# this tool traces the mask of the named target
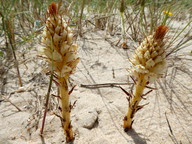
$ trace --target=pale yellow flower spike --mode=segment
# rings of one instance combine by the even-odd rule
[[[49,5],[47,13],[46,26],[45,26],[42,38],[42,43],[43,43],[45,47],[43,49],[42,54],[47,57],[46,58],[46,59],[49,64],[49,68],[48,66],[49,71],[53,71],[56,81],[57,81],[60,92],[60,98],[59,98],[61,106],[61,120],[63,129],[66,136],[66,141],[70,141],[74,140],[74,135],[72,129],[70,117],[71,108],[69,96],[68,83],[68,79],[70,75],[74,72],[77,64],[78,64],[79,60],[80,59],[76,56],[77,50],[77,45],[73,43],[73,34],[71,30],[68,26],[68,22],[66,22],[63,18],[62,13],[60,10],[61,3],[57,5],[53,2]]]
[[[134,119],[133,119],[136,112],[144,106],[140,105],[139,104],[139,103],[142,99],[144,95],[143,96],[143,92],[148,83],[152,83],[153,82],[159,78],[162,77],[163,73],[166,68],[166,50],[165,43],[163,40],[166,33],[168,29],[168,27],[164,25],[160,25],[156,30],[154,34],[152,35],[147,36],[145,39],[135,51],[135,54],[132,59],[130,59],[132,65],[130,69],[129,70],[132,76],[134,76],[135,80],[135,90],[133,94],[128,95],[132,97],[128,99],[129,103],[128,112],[124,119],[124,123],[123,126],[125,131],[126,131],[132,128],[132,126]]]

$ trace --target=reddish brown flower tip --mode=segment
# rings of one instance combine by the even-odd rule
[[[164,25],[160,25],[156,30],[153,37],[155,38],[153,39],[159,40],[163,40],[163,39],[165,35],[168,30],[168,27]]]
[[[50,14],[52,15],[56,15],[57,13],[57,5],[53,2],[49,5],[48,9]]]

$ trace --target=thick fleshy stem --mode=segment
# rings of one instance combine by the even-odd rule
[[[137,111],[139,107],[138,105],[142,98],[144,88],[145,88],[147,82],[148,81],[144,80],[144,75],[141,75],[137,82],[136,81],[136,86],[135,91],[128,108],[128,112],[124,119],[124,124],[123,126],[125,131],[129,131],[127,130],[132,129],[132,124],[134,120],[133,121],[134,115]]]
[[[72,141],[74,140],[74,136],[72,130],[71,122],[70,117],[71,108],[69,100],[69,94],[67,81],[64,77],[60,77],[59,79],[60,87],[59,86],[60,92],[61,103],[62,109],[62,125],[66,136],[66,140],[68,141]]]

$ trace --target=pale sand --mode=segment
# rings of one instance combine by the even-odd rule
[[[166,79],[176,93],[176,96],[173,92],[171,97],[171,89],[167,86],[165,89],[167,96],[165,96],[157,83],[158,90],[154,91],[147,96],[147,100],[143,100],[141,104],[150,103],[139,111],[135,116],[135,120],[133,126],[133,130],[127,133],[124,132],[122,126],[124,117],[127,111],[128,103],[126,99],[126,95],[118,87],[111,87],[96,89],[88,89],[79,86],[82,84],[117,83],[132,82],[128,75],[126,68],[130,66],[127,55],[130,55],[133,47],[127,50],[112,47],[108,42],[104,40],[105,32],[100,31],[90,33],[85,35],[88,39],[76,41],[79,45],[79,50],[78,54],[81,59],[75,74],[71,77],[71,81],[76,87],[71,96],[72,103],[77,100],[76,105],[71,114],[73,129],[76,134],[74,143],[77,144],[161,144],[170,144],[174,143],[170,135],[171,135],[165,115],[166,112],[173,134],[178,142],[182,142],[182,144],[190,144],[192,141],[192,108],[191,81],[192,77],[191,72],[191,67],[189,72],[190,76],[178,70],[175,79],[172,84],[169,80],[173,72],[172,69],[176,66],[180,68],[192,66],[188,61],[175,59],[172,68],[169,68],[168,75]],[[48,112],[44,133],[44,140],[39,137],[42,119],[38,120],[37,114],[44,115],[37,112],[42,110],[44,96],[47,92],[49,77],[44,74],[42,70],[45,65],[44,61],[38,58],[36,50],[38,44],[30,52],[25,55],[28,60],[26,64],[20,66],[23,82],[25,87],[23,92],[19,93],[15,93],[10,96],[10,100],[23,111],[17,113],[17,109],[8,102],[0,101],[0,144],[58,144],[65,143],[65,139],[59,118],[52,114],[59,111],[55,109],[56,98],[51,99],[52,110]],[[18,89],[18,83],[14,67],[8,74],[8,83],[5,87],[5,92],[8,94]],[[192,47],[190,46],[185,50],[180,52],[184,57],[191,58],[191,56],[187,56]],[[129,92],[131,85],[121,86]],[[165,79],[161,79],[161,85],[165,88]],[[56,94],[55,85],[52,93]],[[34,128],[29,128],[38,125],[37,130]],[[111,41],[118,38],[112,38]],[[151,86],[156,87],[153,83]]]

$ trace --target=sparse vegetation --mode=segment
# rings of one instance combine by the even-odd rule
[[[191,51],[192,37],[191,33],[192,29],[192,6],[190,0],[185,0],[181,1],[175,0],[102,0],[55,0],[52,4],[52,0],[0,0],[0,76],[1,84],[0,107],[8,112],[6,102],[12,105],[12,109],[16,108],[21,114],[25,113],[29,113],[29,119],[22,123],[21,129],[25,129],[33,141],[33,133],[41,128],[42,139],[46,138],[49,134],[55,135],[61,131],[50,133],[50,128],[56,120],[48,120],[43,127],[39,127],[39,121],[45,122],[46,112],[49,119],[53,114],[60,119],[66,135],[66,141],[72,141],[76,135],[77,138],[75,142],[80,143],[85,142],[81,137],[85,131],[80,129],[78,122],[81,110],[85,108],[90,109],[97,106],[101,110],[96,110],[97,118],[89,132],[92,137],[93,129],[104,138],[114,133],[118,135],[119,142],[125,143],[131,138],[122,130],[132,129],[149,129],[141,120],[143,116],[145,122],[150,124],[154,115],[153,110],[158,112],[161,121],[157,124],[161,127],[162,132],[166,138],[159,138],[159,143],[192,143],[191,130],[186,128],[190,123],[192,101],[190,96],[191,92]],[[154,62],[157,58],[153,52],[163,57],[162,63],[166,59],[167,66],[164,73],[152,72],[150,71],[157,65],[148,62],[151,56]],[[153,142],[158,137],[148,133],[141,137],[145,140],[148,139]],[[126,94],[128,101],[128,112],[124,120],[124,125],[120,127],[126,109]],[[22,132],[21,137],[15,136],[12,141],[19,139],[23,141],[29,140]],[[135,113],[145,105],[140,99],[147,99],[145,104],[151,103],[135,115]],[[179,123],[182,132],[182,136],[174,124],[174,120]],[[97,100],[89,101],[93,97],[87,97],[91,93],[97,96]],[[153,77],[162,77],[153,83],[150,82]],[[109,138],[109,144],[118,142]],[[104,132],[112,129],[113,125],[116,130],[112,132]],[[39,48],[43,50],[41,55],[37,55]],[[83,96],[87,98],[87,102],[81,102]],[[144,66],[151,73],[149,74],[144,70]],[[108,115],[107,124],[103,121]],[[77,86],[73,94],[72,93],[75,84]],[[134,143],[142,143],[134,140],[135,134],[133,138]],[[80,45],[78,50],[74,43]],[[127,68],[130,73],[127,79]],[[7,113],[1,110],[3,116]],[[53,131],[55,126],[59,129],[58,125],[53,125]],[[88,91],[89,88],[98,90]],[[72,132],[71,120],[74,127]],[[50,79],[43,74],[50,75]],[[148,88],[154,90],[143,91]],[[60,139],[55,143],[62,143]],[[72,74],[77,66],[76,73]],[[76,56],[77,52],[81,62]],[[45,95],[48,87],[47,98]],[[5,120],[3,125],[8,124]],[[109,87],[103,90],[102,87]],[[119,90],[123,90],[125,95]],[[135,124],[132,128],[133,120]],[[153,133],[158,133],[155,129]],[[164,109],[160,108],[163,104]],[[99,127],[104,123],[105,126]],[[99,136],[96,134],[95,139]],[[149,51],[149,55],[145,54]],[[154,108],[150,107],[154,104]],[[2,115],[1,119],[5,119]],[[141,114],[146,114],[145,117]],[[43,110],[45,113],[43,117]],[[43,131],[45,125],[45,131]]]

